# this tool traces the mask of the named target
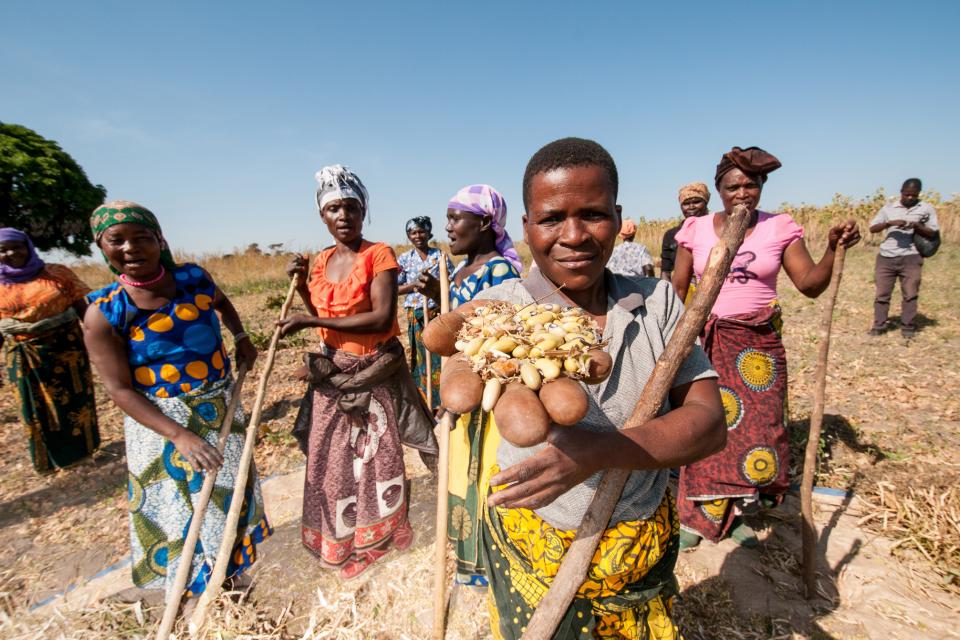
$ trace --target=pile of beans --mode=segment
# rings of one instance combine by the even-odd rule
[[[595,321],[581,309],[563,307],[553,303],[524,305],[493,301],[474,301],[431,321],[422,333],[425,345],[430,351],[449,357],[441,375],[440,397],[443,407],[461,415],[480,408],[491,412],[502,436],[516,446],[530,446],[545,441],[551,423],[570,426],[579,422],[587,414],[588,400],[583,384],[596,384],[607,378],[611,368],[611,358],[604,350],[600,331]]]

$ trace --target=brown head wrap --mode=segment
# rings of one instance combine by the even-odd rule
[[[680,188],[679,193],[679,201],[681,204],[686,200],[692,198],[700,198],[709,204],[710,196],[710,191],[706,184],[699,182],[692,182]]]
[[[773,155],[758,147],[749,147],[745,149],[734,147],[729,152],[725,153],[717,167],[715,177],[715,183],[718,187],[722,176],[734,168],[738,168],[745,173],[754,176],[759,176],[761,183],[765,182],[768,174],[782,166],[779,160]]]

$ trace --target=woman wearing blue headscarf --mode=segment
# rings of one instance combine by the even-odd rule
[[[428,273],[435,278],[439,278],[439,267],[441,258],[446,259],[448,272],[452,272],[453,264],[440,249],[429,245],[432,234],[432,223],[429,217],[423,216],[410,219],[406,225],[406,234],[413,248],[397,257],[400,269],[398,279],[398,295],[405,295],[403,306],[407,317],[407,334],[410,347],[410,366],[413,378],[420,392],[426,400],[428,387],[426,357],[426,351],[422,342],[421,335],[426,323],[438,314],[438,306],[436,302],[420,293],[422,286],[420,279],[423,274]],[[439,406],[440,355],[430,353],[431,373],[430,387],[431,410],[435,411]],[[427,300],[429,317],[424,319],[424,300]]]

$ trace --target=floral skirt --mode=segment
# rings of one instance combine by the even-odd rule
[[[183,555],[183,546],[194,512],[194,507],[204,480],[204,473],[194,471],[170,441],[128,416],[125,421],[126,450],[129,474],[128,491],[134,585],[143,588],[170,588]],[[192,568],[187,584],[187,595],[196,595],[204,591],[225,532],[226,516],[234,496],[233,488],[244,444],[245,417],[239,405],[223,453],[224,463],[219,471],[192,557]],[[232,394],[232,382],[221,381],[172,398],[147,397],[166,416],[204,438],[212,445],[217,446],[220,427]],[[227,574],[228,578],[240,574],[256,560],[256,545],[273,533],[264,512],[258,476],[252,464],[244,494],[236,541]]]
[[[428,382],[426,359],[427,354],[422,339],[422,332],[425,326],[422,308],[407,308],[407,330],[410,347],[410,367],[414,381],[426,403],[428,386],[430,390],[430,408],[433,413],[440,407],[439,388],[441,361],[440,355],[430,353],[431,378]],[[438,312],[434,309],[430,309],[428,321],[434,318]]]
[[[83,342],[82,331],[78,320],[39,335],[19,338],[7,337],[7,374],[18,400],[21,421],[25,427],[29,451],[34,468],[40,473],[59,467],[65,467],[87,457],[99,447],[100,441],[93,384],[89,360]]]
[[[679,486],[679,510],[682,528],[716,542],[728,533],[736,513],[735,504],[738,499],[755,500],[761,496],[780,497],[789,487],[790,448],[785,422],[785,401],[787,389],[787,371],[785,351],[780,336],[780,307],[772,306],[755,314],[730,318],[711,318],[705,330],[704,348],[719,376],[718,381],[728,429],[727,446],[720,452],[682,468]]]

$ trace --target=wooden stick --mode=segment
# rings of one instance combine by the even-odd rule
[[[206,473],[191,520],[172,587],[167,593],[167,601],[157,633],[157,640],[167,640],[175,622],[179,607],[192,567],[193,552],[198,538],[219,469]],[[236,382],[233,387],[231,400],[226,409],[224,418],[220,428],[217,448],[222,454],[229,435],[247,371],[247,367],[244,363],[239,366]]]
[[[450,432],[455,426],[454,414],[444,411],[439,424],[438,443],[439,449],[436,515],[436,532],[434,566],[434,599],[433,636],[435,640],[442,640],[445,636],[447,577],[446,567],[447,559],[448,482],[449,478],[449,446]],[[446,254],[440,256],[439,266],[440,284],[440,313],[449,312],[449,279]],[[442,358],[441,367],[445,364],[447,358]]]
[[[838,244],[835,255],[830,283],[823,309],[821,323],[819,352],[815,377],[813,405],[811,414],[808,441],[806,445],[801,490],[803,575],[806,599],[813,599],[816,595],[816,559],[817,537],[812,508],[812,491],[816,474],[817,456],[825,406],[825,390],[830,342],[834,309],[843,272],[845,257],[845,246]]]
[[[743,241],[751,216],[746,207],[739,204],[729,216],[718,243],[711,250],[703,277],[689,306],[681,318],[656,365],[631,416],[625,424],[624,429],[639,427],[655,417],[668,393],[681,366],[688,356],[710,313],[728,272],[733,259]],[[523,636],[524,640],[546,640],[551,638],[583,581],[599,541],[607,526],[631,471],[621,469],[610,469],[605,472],[570,547],[552,584],[535,611]]]
[[[275,359],[277,347],[280,337],[280,325],[274,331],[259,382],[254,404],[246,431],[244,446],[236,475],[230,507],[224,529],[224,534],[214,567],[205,590],[202,594],[192,615],[189,626],[191,636],[196,634],[201,629],[210,604],[218,597],[226,575],[237,533],[237,528],[259,426],[267,384]],[[286,316],[292,303],[299,279],[298,273],[292,278],[286,298],[280,310],[279,318],[281,322]]]
[[[432,369],[431,354],[424,345],[424,352],[426,372],[426,387],[425,391],[427,407],[431,412],[433,411],[432,404]],[[423,300],[423,318],[424,328],[429,321],[429,300],[426,296],[422,296]],[[415,349],[415,344],[411,347]]]

